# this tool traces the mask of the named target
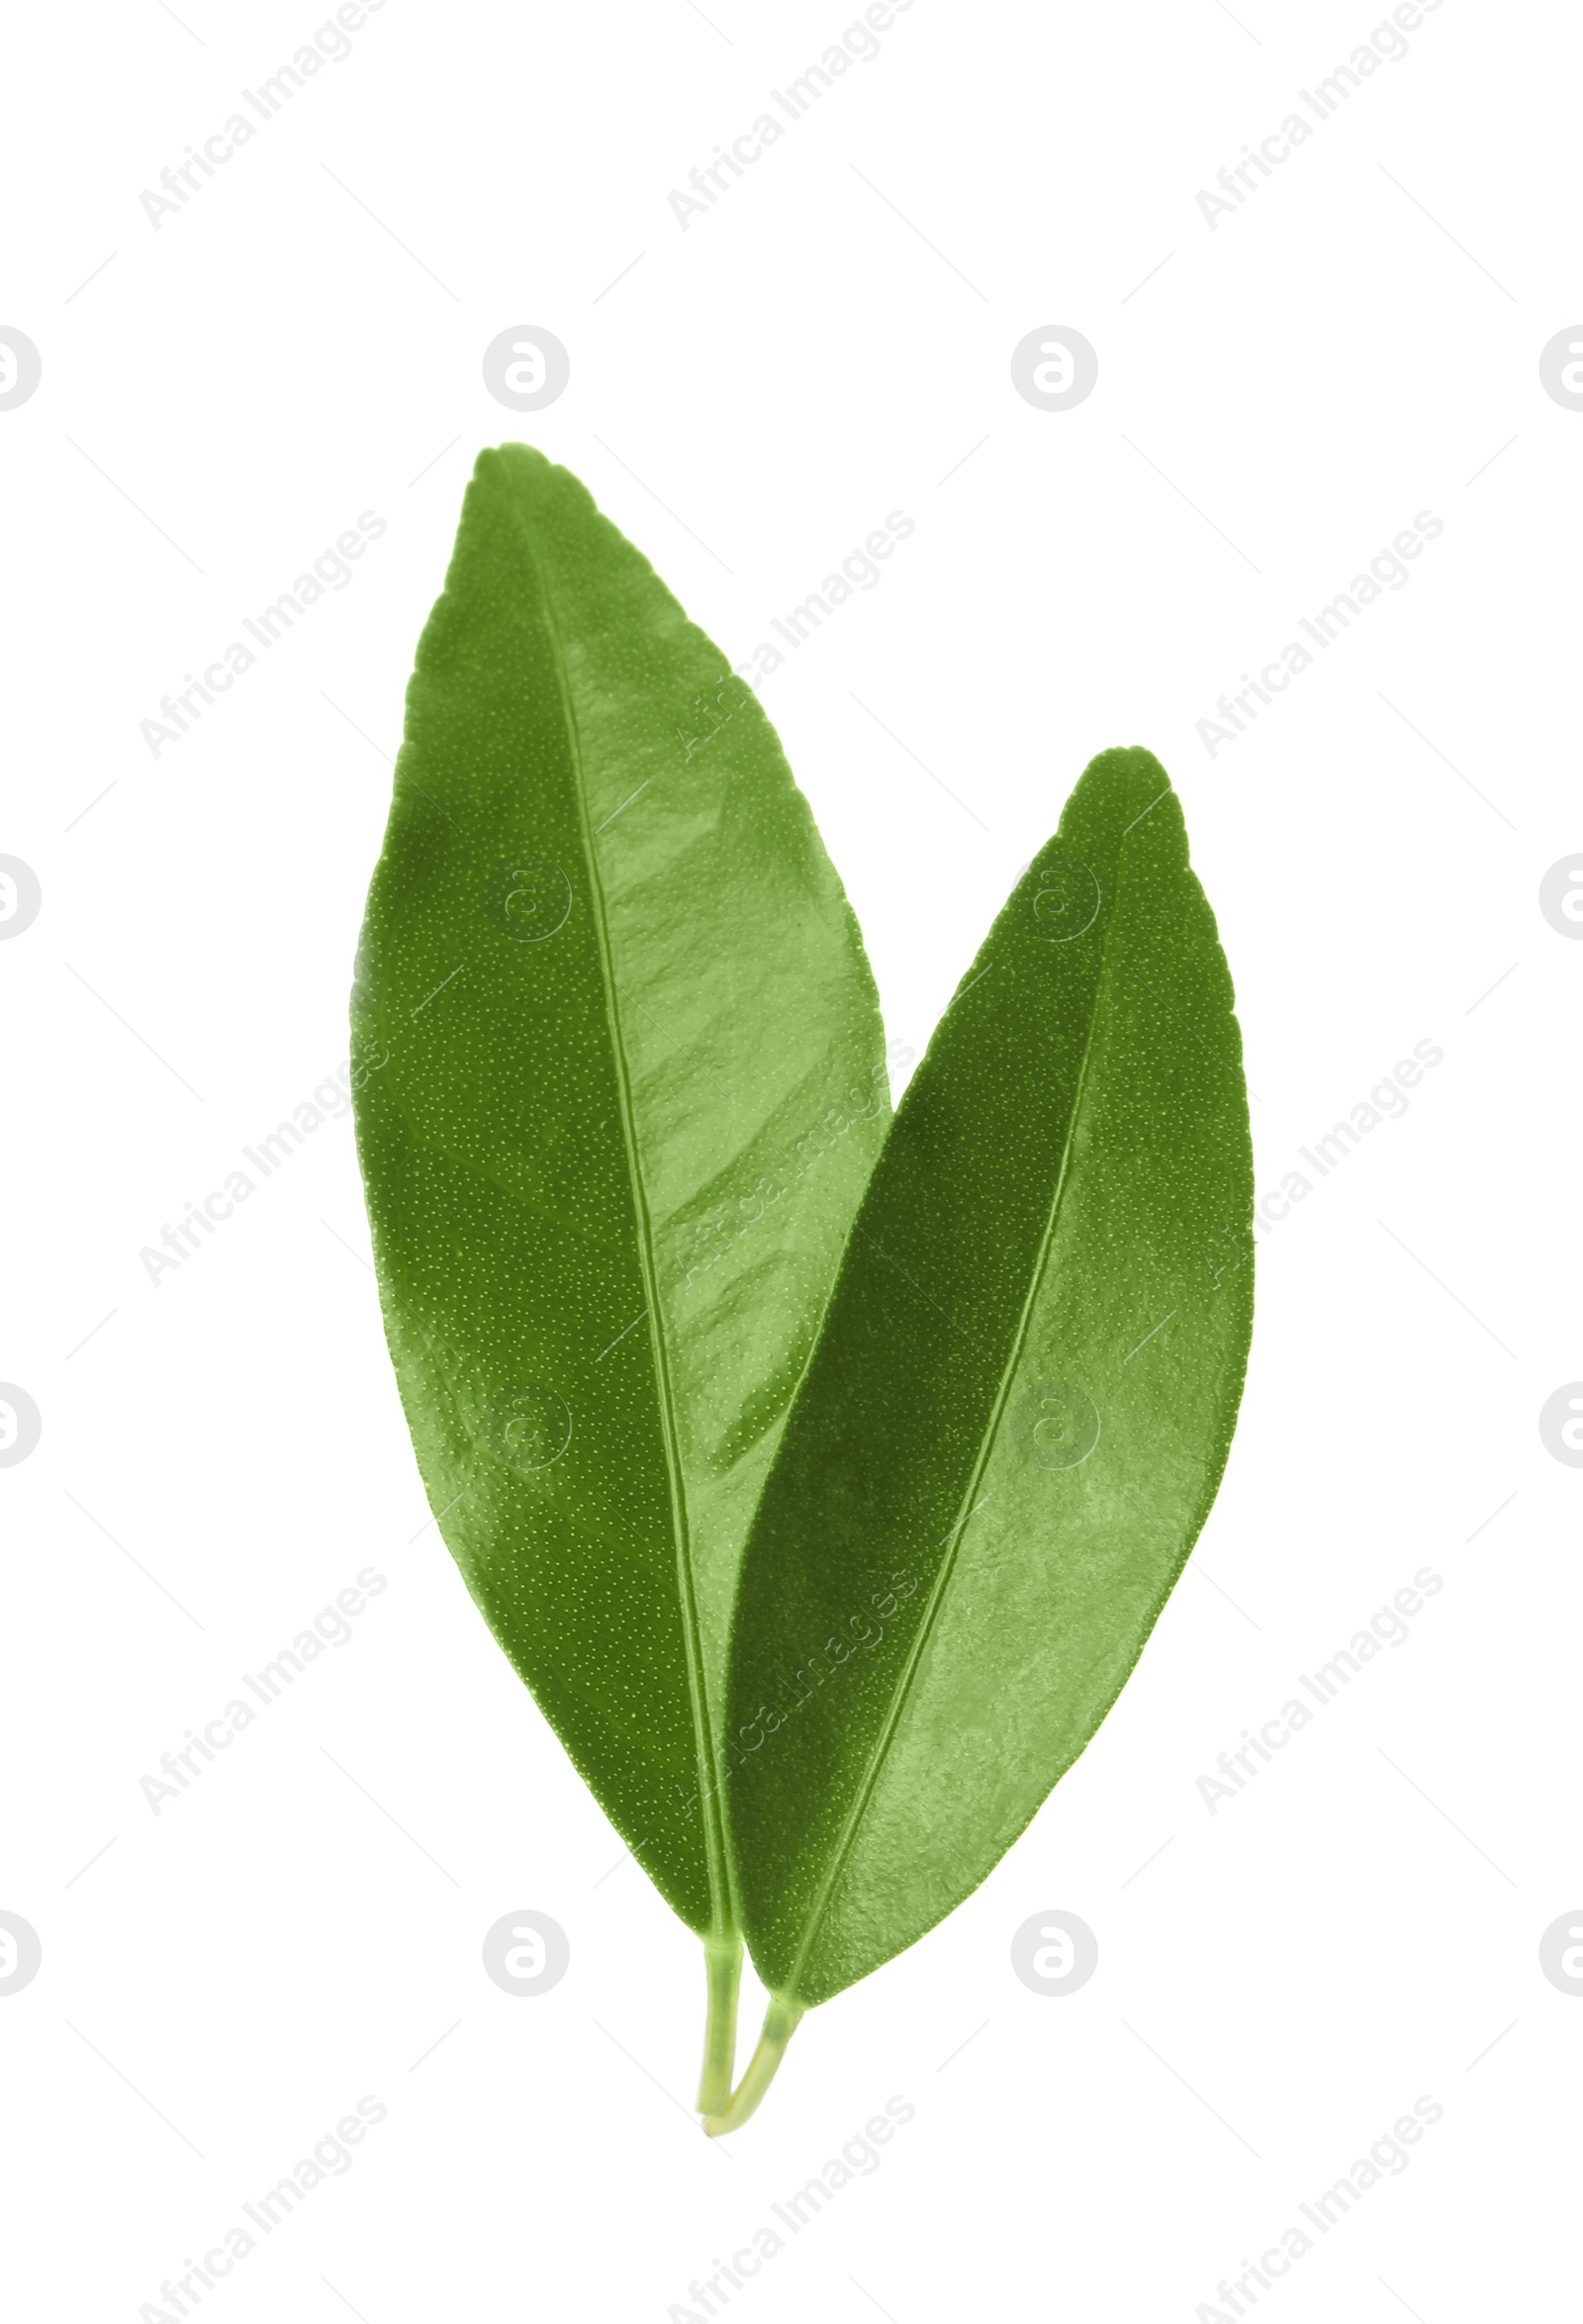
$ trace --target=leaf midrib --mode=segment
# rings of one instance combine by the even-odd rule
[[[581,734],[568,678],[562,636],[552,593],[527,520],[521,531],[551,637],[553,665],[572,758],[578,818],[590,887],[606,1021],[615,1063],[619,1112],[637,1231],[636,1240],[648,1314],[650,1348],[657,1383],[683,1622],[685,1650],[713,1936],[733,1933],[729,1865],[717,1785],[712,1782],[712,1736],[683,1471],[662,1323],[652,1222],[640,1163],[629,1069],[619,1012],[604,891],[590,822]]]
[[[826,1913],[835,1885],[850,1854],[878,1782],[926,1647],[950,1587],[969,1520],[980,1505],[974,1499],[986,1467],[1054,1248],[1086,1085],[1089,1061],[1108,974],[1111,930],[1120,909],[1122,860],[1127,832],[1117,842],[1114,902],[1101,939],[1100,965],[1061,1162],[1040,1249],[992,1407],[948,1539],[950,1544],[920,1622],[858,1791],[789,1974],[787,1990],[793,1993]]]

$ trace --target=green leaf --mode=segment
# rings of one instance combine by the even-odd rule
[[[744,1537],[889,1111],[878,1002],[852,912],[757,700],[571,474],[512,444],[480,455],[448,575],[418,651],[389,825],[368,900],[352,1005],[357,1133],[387,1336],[423,1482],[440,1531],[494,1632],[629,1847],[685,1921],[719,1940],[733,1929],[717,1763],[729,1617]]]
[[[981,1881],[1093,1735],[1129,1674],[1206,1518],[1226,1460],[1244,1377],[1252,1321],[1252,1146],[1232,984],[1164,770],[1144,750],[1097,758],[988,936],[905,1094],[860,1210],[828,1313],[750,1535],[733,1627],[729,1721],[739,1757],[727,1790],[750,1950],[786,2025],[914,1942]]]

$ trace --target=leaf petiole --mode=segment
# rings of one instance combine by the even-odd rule
[[[785,1996],[772,1994],[760,2039],[740,2084],[719,2110],[706,2114],[702,2126],[707,2136],[716,2137],[738,2128],[752,2116],[767,2092],[791,2038],[805,2011],[803,2005]]]
[[[704,1939],[707,1986],[707,2009],[702,2063],[696,2109],[701,2114],[714,2116],[728,2105],[735,2061],[738,2003],[743,1948],[739,1934]]]

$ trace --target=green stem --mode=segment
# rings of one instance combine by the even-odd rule
[[[706,2134],[712,2137],[737,2129],[753,2115],[772,2082],[790,2039],[804,2012],[803,2005],[785,1996],[772,1994],[759,2043],[740,2084],[719,2110],[707,2113],[702,2126]]]
[[[697,2106],[700,2114],[713,2115],[728,2104],[735,2062],[738,1999],[743,1949],[740,1937],[733,1934],[727,1937],[709,1937],[704,1940],[707,1987],[707,2011],[702,2062]]]

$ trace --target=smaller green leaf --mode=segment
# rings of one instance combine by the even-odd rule
[[[726,1791],[748,1944],[776,2003],[781,2047],[801,2007],[826,1999],[911,1944],[980,1883],[1096,1731],[1135,1663],[1211,1507],[1231,1442],[1252,1328],[1252,1144],[1231,981],[1165,773],[1145,750],[1095,759],[973,965],[902,1101],[858,1214],[828,1312],[750,1534],[733,1620],[728,1725],[738,1757]]]

